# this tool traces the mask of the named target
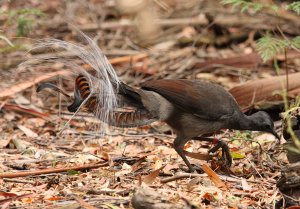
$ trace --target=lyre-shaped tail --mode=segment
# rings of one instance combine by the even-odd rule
[[[116,93],[117,93],[118,106],[119,108],[128,107],[135,108],[130,110],[118,110],[108,111],[101,106],[97,98],[97,93],[93,93],[90,88],[90,84],[84,75],[79,75],[76,79],[75,84],[74,95],[74,99],[72,104],[67,107],[70,112],[76,112],[81,106],[89,112],[94,114],[97,118],[101,119],[103,117],[97,117],[100,115],[107,114],[107,121],[103,121],[110,125],[118,127],[135,127],[140,126],[147,125],[157,120],[156,118],[152,117],[150,113],[144,108],[138,93],[132,88],[122,83]],[[38,87],[37,91],[40,91],[46,88],[50,88],[57,92],[69,97],[66,93],[53,84],[48,83],[44,83]]]

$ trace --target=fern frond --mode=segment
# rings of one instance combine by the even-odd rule
[[[286,49],[290,47],[290,41],[282,39],[279,39],[274,37],[269,34],[261,38],[257,41],[257,50],[264,62],[268,61],[269,60],[275,56],[277,54],[284,51]]]
[[[295,48],[300,50],[300,36],[297,36],[291,40],[291,47]]]
[[[294,2],[292,3],[288,5],[287,4],[287,9],[290,10],[294,11],[295,12],[299,15],[300,15],[300,2]]]
[[[270,9],[274,11],[276,11],[278,10],[278,6],[274,4],[273,5],[269,4],[265,4],[261,3],[253,2],[245,0],[221,0],[221,3],[225,5],[229,4],[233,6],[234,7],[241,7],[241,12],[244,12],[249,10],[253,10],[255,12],[262,11],[260,10],[267,8],[265,9]]]

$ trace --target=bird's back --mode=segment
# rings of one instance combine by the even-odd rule
[[[189,80],[181,79],[179,80],[159,80],[146,82],[141,85],[143,90],[153,91],[159,94],[165,98],[171,103],[175,106],[182,111],[186,113],[192,114],[204,120],[208,120],[212,121],[225,119],[231,117],[235,111],[241,111],[232,95],[219,85],[204,81],[200,80]]]

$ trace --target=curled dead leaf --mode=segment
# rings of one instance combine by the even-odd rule
[[[152,184],[159,175],[160,171],[165,167],[165,165],[161,167],[160,168],[153,171],[149,174],[145,176],[142,177],[142,182],[146,183],[147,184]]]
[[[228,190],[227,186],[226,185],[219,177],[207,164],[203,164],[202,167],[203,171],[207,174],[211,181],[220,189],[224,191]]]

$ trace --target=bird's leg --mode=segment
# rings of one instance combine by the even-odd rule
[[[220,139],[213,138],[207,137],[195,137],[191,139],[193,140],[206,141],[211,142],[216,145],[210,149],[209,149],[208,153],[215,153],[218,149],[222,148],[222,158],[224,159],[225,163],[226,166],[230,167],[232,164],[232,156],[231,156],[229,148],[226,142]]]
[[[188,167],[189,168],[189,172],[192,173],[195,171],[195,168],[191,165],[186,156],[183,149],[185,144],[186,144],[187,140],[184,140],[186,139],[180,137],[176,137],[176,139],[174,141],[173,145],[175,150],[183,160]]]

